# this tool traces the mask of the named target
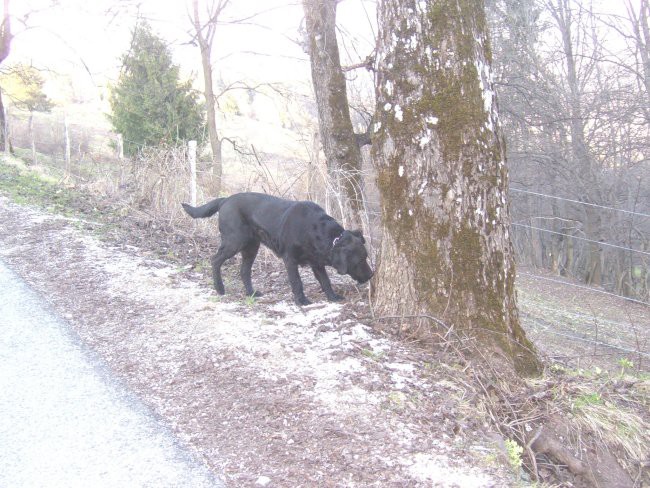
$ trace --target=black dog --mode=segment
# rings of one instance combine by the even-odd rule
[[[318,205],[308,201],[296,202],[258,193],[239,193],[226,198],[218,198],[199,207],[182,204],[186,212],[194,218],[206,218],[219,212],[219,225],[222,241],[218,252],[212,259],[214,286],[219,295],[225,293],[220,267],[228,259],[240,252],[242,256],[240,273],[247,295],[262,296],[259,292],[254,291],[251,282],[251,270],[261,242],[284,260],[295,301],[298,305],[307,305],[311,303],[304,295],[303,286],[298,270],[299,265],[310,265],[322,289],[330,301],[338,301],[344,298],[333,291],[325,266],[333,266],[339,274],[347,274],[360,283],[368,281],[374,274],[367,262],[367,252],[364,245],[365,241],[360,231],[346,231]]]

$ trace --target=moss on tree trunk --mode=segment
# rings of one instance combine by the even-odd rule
[[[382,198],[382,220],[385,232],[375,290],[375,301],[381,313],[388,315],[431,315],[481,341],[481,347],[500,353],[522,373],[533,374],[539,370],[539,362],[520,325],[516,304],[514,258],[508,227],[507,185],[508,179],[503,141],[498,128],[498,118],[490,73],[491,55],[482,0],[441,0],[433,2],[394,0],[381,0],[379,10],[380,29],[377,62],[377,102],[372,152],[378,168],[378,184]]]

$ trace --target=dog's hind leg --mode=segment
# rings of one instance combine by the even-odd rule
[[[211,259],[213,275],[214,287],[218,294],[223,295],[225,294],[225,290],[221,274],[221,267],[226,260],[229,259],[239,252],[239,247],[226,243],[222,243],[217,253]]]
[[[253,290],[251,275],[252,273],[252,266],[257,255],[261,242],[253,240],[248,243],[241,251],[242,261],[241,260],[240,275],[246,291],[247,296],[261,297],[263,293]]]
[[[311,267],[314,274],[316,278],[320,284],[323,291],[326,295],[329,301],[340,301],[344,300],[344,297],[338,294],[333,291],[329,277],[324,267],[322,266],[312,265]]]

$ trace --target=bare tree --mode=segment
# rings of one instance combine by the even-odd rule
[[[594,11],[591,2],[580,0],[490,0],[497,83],[501,97],[501,114],[506,137],[513,187],[538,194],[514,193],[513,217],[516,222],[513,231],[518,256],[522,264],[546,268],[555,273],[578,278],[592,284],[605,286],[612,291],[644,299],[648,296],[647,267],[644,256],[629,250],[647,250],[648,222],[634,213],[649,211],[646,189],[650,171],[645,170],[650,139],[650,129],[644,58],[648,44],[643,34],[643,10],[646,0],[635,6],[627,3],[627,16]],[[631,213],[613,213],[593,204],[624,209]],[[576,203],[538,195],[555,195],[584,203]]]
[[[641,0],[637,11],[631,1],[627,0],[625,4],[628,13],[628,17],[635,49],[633,54],[638,55],[639,59],[636,64],[640,66],[636,70],[640,86],[645,95],[647,103],[645,107],[648,120],[650,122],[650,2],[647,0]]]
[[[13,37],[11,30],[11,19],[9,11],[9,0],[3,0],[3,12],[2,23],[0,26],[0,65],[7,58],[10,52],[11,42]],[[9,142],[5,140],[5,133],[3,129],[5,126],[5,110],[2,95],[2,91],[0,88],[0,150],[5,150],[5,146]]]
[[[379,4],[379,33],[377,63],[377,101],[372,152],[378,171],[378,184],[382,199],[382,219],[384,233],[374,295],[378,311],[388,316],[416,316],[418,324],[443,323],[469,336],[492,355],[497,354],[522,374],[536,374],[541,366],[520,325],[515,294],[514,256],[509,234],[508,179],[503,140],[499,131],[496,101],[489,70],[491,62],[483,0],[420,2],[413,0],[381,0]]]
[[[206,5],[205,17],[202,17],[199,11],[199,0],[193,0],[192,22],[194,27],[196,41],[200,49],[204,82],[204,93],[206,104],[208,132],[212,151],[212,165],[216,178],[215,187],[217,192],[221,191],[223,170],[222,163],[222,140],[219,136],[216,123],[216,100],[213,83],[212,49],[216,30],[219,18],[223,11],[229,5],[229,0],[215,0]]]
[[[346,226],[360,226],[361,222],[360,214],[363,207],[363,182],[361,168],[362,159],[359,145],[355,136],[350,116],[345,77],[341,67],[338,44],[336,36],[336,10],[337,0],[303,0],[306,28],[306,44],[311,63],[312,81],[318,109],[320,134],[329,174],[342,201],[343,213],[342,218]]]
[[[579,198],[588,203],[603,204],[598,195],[599,185],[598,178],[600,174],[585,140],[585,126],[588,120],[585,115],[584,88],[584,78],[589,78],[594,71],[597,57],[598,42],[589,42],[589,52],[574,52],[576,45],[574,29],[582,27],[574,18],[583,14],[579,6],[576,10],[571,0],[548,0],[547,8],[555,21],[562,39],[562,50],[566,72],[569,126],[569,142],[573,171],[581,177],[573,181],[581,186]],[[602,280],[602,247],[596,242],[602,239],[602,230],[601,213],[588,206],[575,209],[574,213],[583,213],[584,230],[589,239],[594,242],[589,243],[588,261],[586,264],[585,283],[600,285]],[[587,43],[583,43],[578,49],[587,47]],[[584,77],[581,81],[579,70]]]

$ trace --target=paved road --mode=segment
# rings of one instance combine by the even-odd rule
[[[112,379],[106,367],[84,347],[64,322],[55,316],[34,292],[0,261],[0,487],[85,487],[223,487],[221,483],[177,444],[173,437],[119,381]]]

